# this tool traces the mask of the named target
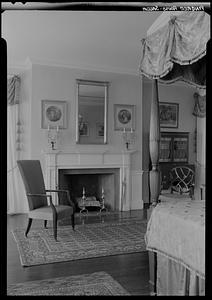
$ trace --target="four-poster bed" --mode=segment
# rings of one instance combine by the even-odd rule
[[[150,270],[150,286],[152,295],[201,295],[205,293],[204,286],[205,273],[204,270],[204,259],[205,201],[198,199],[192,200],[180,195],[160,195],[161,180],[159,166],[160,128],[159,109],[158,80],[164,83],[172,83],[178,80],[183,81],[201,91],[201,95],[205,93],[206,89],[206,53],[207,43],[210,38],[210,17],[207,13],[203,12],[171,12],[163,13],[159,20],[164,24],[159,26],[158,19],[150,29],[146,38],[142,40],[142,56],[140,66],[140,73],[153,80],[149,140],[149,149],[152,168],[149,173],[150,195],[150,201],[149,218],[146,235],[147,250],[149,250]],[[197,243],[192,243],[192,236],[199,236],[195,241]],[[196,255],[191,258],[191,253]]]

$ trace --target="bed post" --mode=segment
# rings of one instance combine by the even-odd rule
[[[150,156],[152,168],[149,173],[150,189],[150,207],[148,211],[148,220],[152,210],[157,204],[160,191],[160,173],[158,169],[159,163],[159,157],[160,135],[159,109],[158,88],[158,83],[156,79],[153,80],[152,95],[151,111],[150,120],[150,127],[149,144]],[[149,263],[150,279],[149,284],[150,282],[150,295],[157,295],[156,283],[157,261],[157,257],[155,253],[149,251]]]
[[[158,169],[159,163],[159,156],[160,136],[160,132],[159,111],[158,86],[158,84],[157,79],[153,79],[152,98],[151,108],[150,123],[150,127],[149,146],[151,162],[152,166],[152,170],[150,170],[150,200],[151,204],[153,207],[157,205],[160,189],[160,173]]]

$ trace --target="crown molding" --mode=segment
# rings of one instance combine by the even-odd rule
[[[70,63],[62,62],[51,60],[45,60],[28,57],[25,62],[25,66],[27,63],[28,67],[31,63],[31,67],[33,65],[38,65],[52,67],[57,67],[64,68],[81,70],[102,72],[111,73],[123,74],[135,76],[140,76],[138,70],[136,70],[128,68],[118,68],[109,66],[99,65],[89,65],[78,63]]]
[[[31,69],[33,65],[37,65],[51,67],[55,67],[71,69],[89,71],[93,71],[109,73],[118,74],[123,74],[132,76],[136,76],[142,78],[142,82],[145,84],[152,84],[152,80],[145,76],[139,74],[139,69],[138,67],[137,71],[131,69],[121,68],[116,68],[105,66],[100,66],[77,64],[70,64],[62,63],[54,61],[40,60],[33,58],[27,57],[25,61],[23,63],[9,64],[8,65],[8,70],[14,70],[18,72],[26,70]],[[163,86],[168,85],[173,85],[181,87],[185,86],[189,86],[184,82],[178,81],[171,83],[166,83],[158,81],[158,84]]]
[[[29,57],[27,57],[24,62],[14,63],[9,63],[8,61],[7,65],[7,69],[9,70],[13,70],[22,71],[27,70],[32,68],[32,63]]]

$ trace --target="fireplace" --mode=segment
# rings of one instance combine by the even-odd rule
[[[53,189],[62,188],[70,190],[72,198],[75,202],[76,197],[82,197],[83,185],[85,188],[85,194],[88,196],[95,194],[97,198],[100,197],[102,187],[104,188],[105,198],[105,202],[111,210],[126,211],[130,210],[132,205],[132,179],[130,162],[131,160],[131,151],[124,151],[120,153],[112,153],[108,151],[103,151],[92,149],[92,151],[87,149],[79,150],[74,150],[70,153],[59,151],[53,151],[45,153],[45,175],[46,187],[49,189]],[[57,203],[57,193],[52,193],[53,202]]]
[[[117,168],[110,168],[106,169],[98,168],[92,169],[59,169],[58,172],[59,172],[58,177],[59,189],[65,189],[69,190],[72,201],[76,204],[77,209],[79,210],[78,205],[78,201],[83,195],[83,189],[84,189],[86,197],[95,197],[96,201],[101,201],[102,193],[102,188],[104,191],[104,204],[108,211],[114,211],[119,210],[119,194],[120,170]],[[92,209],[98,209],[97,207]]]

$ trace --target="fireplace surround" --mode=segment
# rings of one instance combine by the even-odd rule
[[[108,203],[112,210],[123,211],[131,210],[132,190],[131,161],[131,154],[135,151],[124,151],[117,153],[106,151],[78,151],[66,152],[54,150],[56,151],[45,152],[45,170],[44,170],[46,185],[48,189],[64,188],[68,188],[72,196],[77,197],[80,193],[80,189],[82,194],[83,183],[89,195],[93,192],[89,190],[89,184],[96,188],[95,192],[98,197],[103,186],[105,194],[105,203]],[[57,195],[52,192],[52,196],[54,203],[58,203]],[[87,177],[88,182],[87,187],[84,177]],[[92,184],[92,178],[96,177],[96,184],[94,178]],[[79,179],[81,176],[81,184]]]

